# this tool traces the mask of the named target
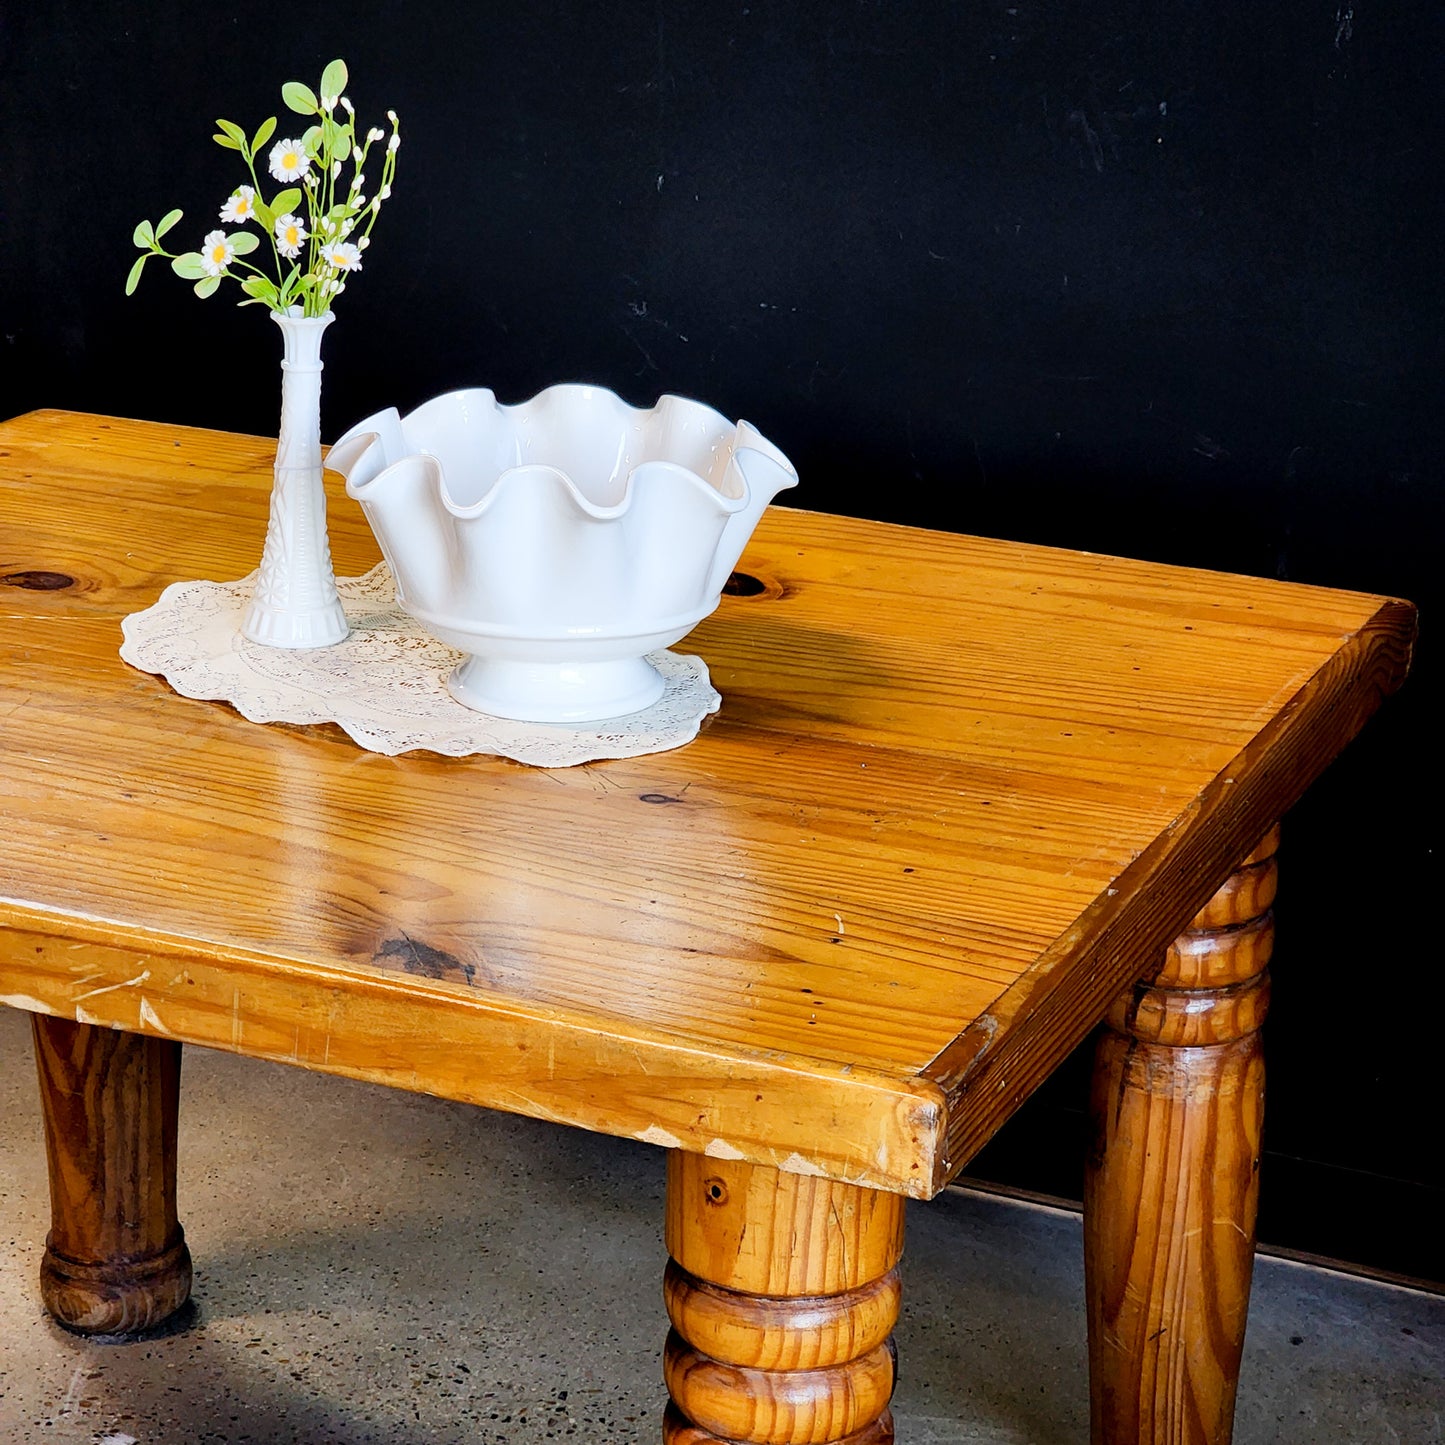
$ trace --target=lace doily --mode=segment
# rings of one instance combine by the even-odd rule
[[[253,590],[255,575],[235,582],[188,581],[169,585],[153,607],[124,618],[121,659],[141,670],[162,675],[176,692],[194,699],[227,701],[252,723],[336,724],[363,748],[388,755],[423,749],[450,756],[491,753],[545,769],[665,751],[690,741],[721,702],[702,659],[661,650],[648,656],[666,682],[662,699],[640,712],[599,723],[558,725],[519,722],[483,715],[455,701],[445,689],[445,678],[462,656],[425,632],[395,604],[391,572],[383,562],[360,578],[337,578],[337,588],[352,631],[346,641],[324,649],[294,650],[256,645],[240,637],[241,618]]]

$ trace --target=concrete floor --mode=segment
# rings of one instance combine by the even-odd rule
[[[195,1049],[186,1056],[181,1117],[180,1208],[196,1264],[194,1307],[182,1328],[137,1344],[87,1342],[59,1330],[42,1314],[36,1279],[49,1210],[27,1019],[0,1008],[0,1418],[3,1445],[192,1445],[192,1441],[369,1445],[523,1445],[558,1440],[614,1445],[659,1439],[663,1154],[655,1148]],[[906,1445],[1082,1445],[1088,1436],[1079,1221],[1070,1215],[954,1192],[910,1210],[896,1415]],[[1275,1261],[1259,1261],[1235,1434],[1238,1445],[1445,1443],[1445,1300]]]

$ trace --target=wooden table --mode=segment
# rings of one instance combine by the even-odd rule
[[[743,560],[741,585],[690,638],[725,696],[721,714],[683,750],[551,772],[494,760],[365,754],[336,730],[252,726],[225,705],[189,701],[119,661],[120,621],[177,578],[243,576],[261,551],[273,444],[258,438],[45,411],[0,425],[0,996],[34,1016],[54,1205],[41,1285],[49,1310],[76,1330],[127,1331],[154,1325],[187,1299],[191,1267],[174,1206],[180,1044],[196,1043],[649,1141],[668,1149],[668,1442],[887,1442],[904,1202],[942,1189],[1028,1094],[1102,1019],[1085,1221],[1094,1440],[1227,1441],[1251,1271],[1276,821],[1405,675],[1414,610],[1381,598],[773,509]],[[378,555],[355,506],[331,493],[337,571],[364,571]]]

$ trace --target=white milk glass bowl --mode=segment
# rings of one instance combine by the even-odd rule
[[[501,405],[489,389],[462,390],[435,397],[404,417],[391,407],[356,424],[332,446],[326,465],[346,475],[348,495],[360,503],[395,577],[398,604],[435,637],[467,655],[447,680],[453,697],[494,716],[548,723],[588,723],[638,711],[660,698],[664,682],[645,656],[678,640],[717,607],[722,589],[767,504],[798,479],[788,459],[745,420],[734,423],[700,402],[665,394],[652,408],[633,408],[604,387],[556,385],[515,406]]]

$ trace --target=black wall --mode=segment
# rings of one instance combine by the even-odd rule
[[[0,39],[0,413],[50,404],[269,433],[277,422],[277,339],[260,310],[201,300],[159,268],[130,302],[121,297],[134,221],[184,206],[180,237],[193,246],[240,175],[208,138],[218,114],[251,126],[279,109],[279,85],[344,55],[364,120],[394,105],[405,127],[396,194],[328,338],[323,430],[330,437],[373,408],[480,383],[515,401],[558,379],[595,379],[639,403],[673,389],[755,421],[799,463],[800,506],[1409,596],[1425,613],[1416,676],[1287,822],[1262,1233],[1268,1240],[1441,1280],[1440,1017],[1437,711],[1442,415],[1440,7],[1343,1],[980,0],[976,3],[590,3],[352,5],[330,13],[254,0],[244,7],[57,3],[4,10]],[[1057,1192],[1078,1189],[1083,1071],[1076,1061],[979,1159],[978,1172]]]

